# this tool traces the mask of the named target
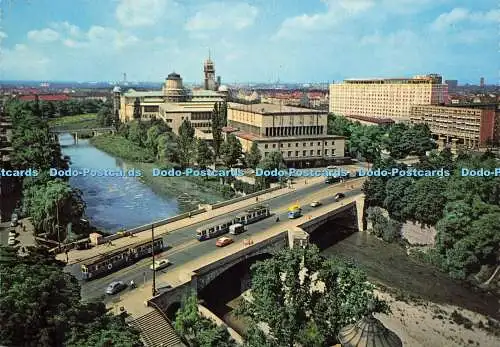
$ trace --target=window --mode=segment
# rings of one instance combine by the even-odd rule
[[[290,151],[286,152],[288,153],[288,157],[290,157],[292,154],[292,152]]]
[[[306,150],[303,151],[303,156],[306,156]]]
[[[299,151],[295,151],[295,156],[298,157],[299,155]]]
[[[144,106],[144,112],[158,112],[159,110],[159,106]]]
[[[264,155],[266,158],[268,156],[268,152],[265,152]]]
[[[313,142],[310,142],[310,146],[313,146]]]
[[[288,147],[291,147],[291,143],[288,143]]]
[[[321,150],[317,150],[317,155],[320,156],[321,154]]]
[[[317,145],[320,146],[321,146],[321,142],[318,142]]]
[[[275,148],[276,148],[276,144],[272,144],[272,147]]]
[[[306,147],[306,143],[304,141],[303,146],[304,147]]]
[[[265,144],[264,148],[265,147],[266,150],[268,148],[268,144]]]
[[[280,142],[280,148],[284,147],[283,146],[282,142],[281,144]]]
[[[312,150],[310,150],[310,156],[313,156],[314,155],[314,151]]]
[[[332,145],[335,145],[335,141],[332,141]]]
[[[300,145],[297,143],[296,142],[295,147],[298,147]]]
[[[325,155],[328,155],[328,149],[325,149]]]

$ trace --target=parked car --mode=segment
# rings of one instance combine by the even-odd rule
[[[314,201],[312,202],[311,202],[310,206],[314,208],[314,207],[318,207],[322,205],[323,204],[319,201]]]
[[[341,193],[337,193],[335,196],[335,201],[338,201],[344,198],[345,198],[345,194]]]
[[[11,246],[15,245],[16,244],[16,240],[15,237],[9,237],[8,241],[8,245]]]
[[[153,270],[157,271],[162,269],[170,265],[172,263],[167,259],[162,259],[154,262],[154,267],[152,263],[150,266],[150,269]]]
[[[121,291],[126,288],[126,284],[124,282],[120,281],[113,281],[115,282],[111,282],[106,289],[106,294],[111,295],[115,294]]]
[[[231,238],[227,237],[220,237],[216,242],[216,246],[219,247],[223,247],[228,245],[234,242],[233,241]]]

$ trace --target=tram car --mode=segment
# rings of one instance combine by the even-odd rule
[[[153,252],[152,241],[146,241],[133,245],[125,246],[115,250],[113,252],[96,256],[86,260],[84,264],[81,265],[81,272],[83,280],[89,280],[104,276],[110,273],[114,272],[135,262],[147,256],[151,256]],[[154,251],[157,252],[162,251],[164,247],[162,238],[154,240]]]
[[[238,224],[247,225],[268,217],[270,216],[270,210],[268,206],[264,206],[260,205],[247,210],[230,219],[223,220],[222,222],[214,223],[198,228],[197,231],[196,238],[201,241],[217,237],[228,232],[231,225]]]

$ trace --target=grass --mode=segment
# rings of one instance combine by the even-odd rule
[[[102,136],[97,136],[91,139],[89,142],[98,148],[114,156],[120,157],[125,160],[136,162],[153,162],[154,160],[152,153],[148,150],[144,148],[140,147],[123,137],[118,135],[100,135]]]
[[[78,115],[61,117],[49,120],[49,126],[52,127],[64,128],[69,130],[74,129],[81,129],[83,128],[88,129],[93,128],[97,128],[101,127],[97,122],[97,113],[90,113],[88,114],[80,114]]]

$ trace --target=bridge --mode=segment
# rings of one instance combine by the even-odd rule
[[[346,193],[346,197],[343,201],[326,200],[322,207],[308,210],[301,218],[290,220],[285,218],[283,222],[277,223],[272,219],[249,225],[248,231],[234,237],[234,243],[221,249],[213,248],[213,242],[207,241],[198,244],[198,246],[212,251],[203,253],[198,256],[192,250],[188,253],[192,255],[191,260],[182,262],[178,257],[179,262],[174,260],[174,267],[158,273],[156,281],[159,294],[152,298],[151,281],[144,281],[144,285],[136,290],[127,292],[117,301],[108,304],[116,309],[123,306],[136,320],[155,311],[165,319],[169,326],[181,304],[182,298],[191,293],[200,293],[235,267],[244,264],[247,272],[250,266],[257,261],[269,258],[277,250],[307,242],[322,225],[332,220],[338,220],[340,225],[363,230],[364,195],[357,190]],[[249,275],[240,279],[242,288],[248,289]],[[174,255],[169,257],[170,261],[175,259]],[[186,253],[179,258],[186,259]],[[333,229],[327,232],[335,233]]]
[[[72,135],[74,139],[75,144],[78,143],[78,139],[79,135],[84,134],[91,134],[92,136],[96,136],[104,134],[113,134],[116,132],[116,128],[112,127],[90,128],[70,129],[66,129],[63,127],[54,127],[50,129],[50,133],[57,137],[59,135],[64,133],[68,133]]]

